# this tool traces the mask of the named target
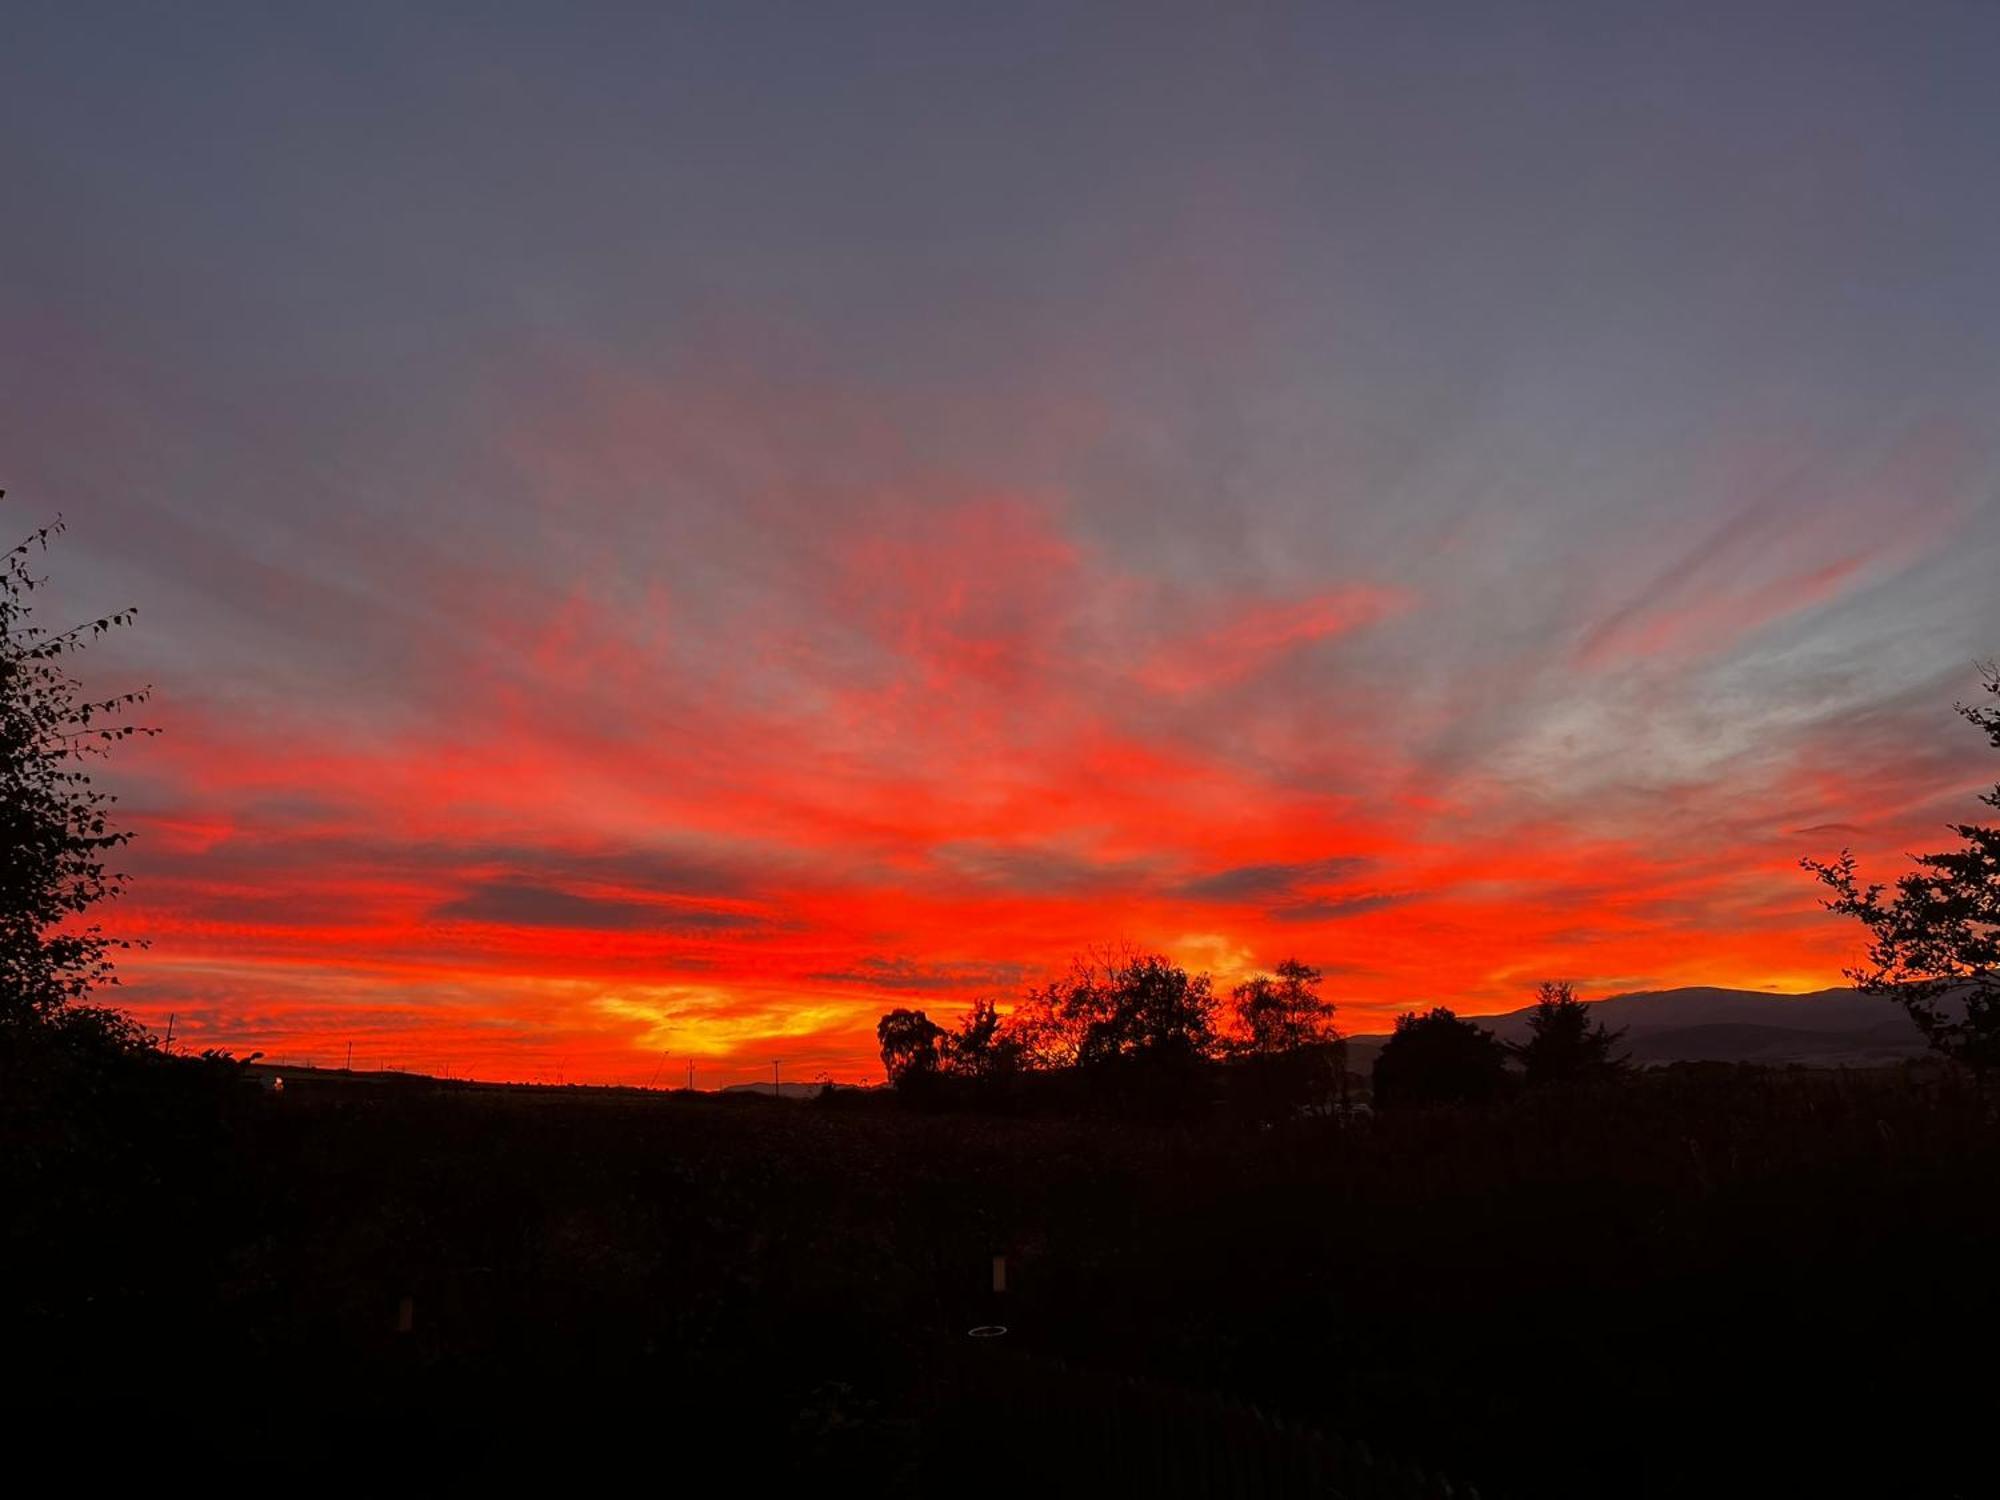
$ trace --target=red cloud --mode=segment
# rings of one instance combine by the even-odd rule
[[[1395,613],[1409,602],[1400,591],[1369,585],[1353,585],[1290,601],[1252,601],[1234,605],[1223,618],[1210,627],[1167,642],[1143,662],[1137,676],[1147,686],[1168,693],[1190,693],[1225,685],[1246,678],[1286,652],[1345,634]]]
[[[1235,975],[1293,953],[1327,967],[1347,1025],[1369,1029],[1410,1005],[1510,1008],[1541,978],[1566,974],[1597,990],[1697,982],[1802,987],[1835,981],[1852,940],[1816,911],[1787,830],[1843,820],[1890,848],[1963,768],[1853,752],[1833,728],[1683,770],[1639,812],[1615,779],[1506,781],[1459,746],[1508,729],[1502,691],[1416,693],[1364,650],[1420,624],[1401,589],[1360,578],[1293,595],[1157,577],[1066,523],[1063,497],[940,480],[849,404],[747,414],[728,396],[604,381],[522,420],[511,456],[564,544],[547,577],[512,554],[403,557],[391,602],[401,652],[384,672],[323,701],[302,693],[259,711],[186,677],[161,682],[168,736],[131,760],[134,888],[118,918],[155,945],[127,965],[134,1008],[186,1038],[326,1062],[345,1054],[494,1076],[647,1081],[664,1053],[697,1057],[704,1083],[760,1077],[775,1054],[794,1076],[874,1077],[874,1017],[913,998],[942,1012],[1060,965],[1082,945],[1121,937]],[[1739,539],[1729,535],[1584,638],[1585,661],[1700,651],[1850,587],[1865,563],[1849,554],[1751,583]],[[805,422],[882,486],[836,485],[774,456],[759,423]],[[583,500],[603,534],[568,529]]]

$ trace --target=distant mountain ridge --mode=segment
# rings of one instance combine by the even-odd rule
[[[1873,1066],[1924,1056],[1929,1049],[1920,1031],[1893,1001],[1843,987],[1795,995],[1711,987],[1693,987],[1672,990],[1633,992],[1588,1002],[1595,1020],[1624,1033],[1620,1047],[1635,1063],[1656,1065],[1682,1061],[1751,1062],[1770,1065]],[[1510,1013],[1466,1017],[1508,1042],[1526,1041],[1533,1005]],[[1349,1066],[1365,1072],[1388,1034],[1363,1034],[1349,1038]]]

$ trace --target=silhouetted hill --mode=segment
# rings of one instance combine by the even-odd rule
[[[824,1084],[817,1082],[783,1082],[778,1088],[780,1097],[791,1099],[815,1099],[823,1092]],[[768,1098],[773,1096],[773,1085],[769,1082],[726,1085],[716,1092],[727,1095],[761,1095]]]
[[[1701,1060],[1835,1066],[1855,1066],[1894,1062],[1924,1054],[1927,1049],[1907,1024],[1894,1022],[1868,1030],[1824,1030],[1782,1025],[1720,1023],[1632,1032],[1626,1039],[1625,1050],[1634,1062],[1643,1064]]]
[[[1925,1055],[1928,1047],[1913,1023],[1892,1002],[1845,987],[1793,995],[1710,987],[1693,987],[1673,990],[1629,993],[1591,1002],[1594,1016],[1613,1029],[1624,1029],[1623,1049],[1636,1062],[1649,1065],[1701,1061],[1847,1066],[1877,1065]],[[1533,1006],[1505,1014],[1470,1017],[1506,1042],[1525,1041]],[[1349,1067],[1365,1073],[1387,1034],[1362,1034],[1350,1038]]]

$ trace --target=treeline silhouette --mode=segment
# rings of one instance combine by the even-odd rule
[[[1312,1114],[1348,1114],[1362,1108],[1487,1103],[1522,1090],[1603,1085],[1626,1076],[1626,1063],[1616,1052],[1619,1035],[1595,1021],[1569,981],[1544,981],[1537,993],[1526,1042],[1511,1045],[1445,1007],[1401,1014],[1364,1080],[1350,1073],[1333,1003],[1321,994],[1322,972],[1293,957],[1234,986],[1226,1006],[1217,1000],[1210,975],[1191,974],[1162,955],[1109,951],[1075,960],[1065,975],[1027,993],[1020,1005],[1004,1015],[992,999],[978,1000],[950,1030],[915,1008],[896,1008],[881,1017],[876,1032],[885,1074],[899,1096],[917,1106],[999,1110],[1068,1109],[1183,1120],[1218,1114],[1272,1121]]]
[[[921,1104],[1011,1108],[1092,1105],[1125,1114],[1183,1118],[1207,1111],[1215,1100],[1218,1062],[1240,1063],[1238,1101],[1266,1113],[1328,1107],[1344,1083],[1343,1048],[1316,970],[1293,959],[1235,988],[1225,1017],[1208,975],[1193,975],[1162,956],[1106,949],[1075,961],[1067,973],[1028,993],[1021,1004],[1003,1016],[991,1000],[976,1002],[952,1031],[935,1024],[923,1011],[899,1008],[881,1017],[877,1030],[885,1072],[901,1096]]]

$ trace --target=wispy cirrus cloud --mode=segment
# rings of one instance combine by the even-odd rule
[[[1212,626],[1172,638],[1156,648],[1138,668],[1137,679],[1153,690],[1176,694],[1193,693],[1234,683],[1265,669],[1286,654],[1344,636],[1411,606],[1411,598],[1400,589],[1354,584],[1298,599],[1238,603]]]

